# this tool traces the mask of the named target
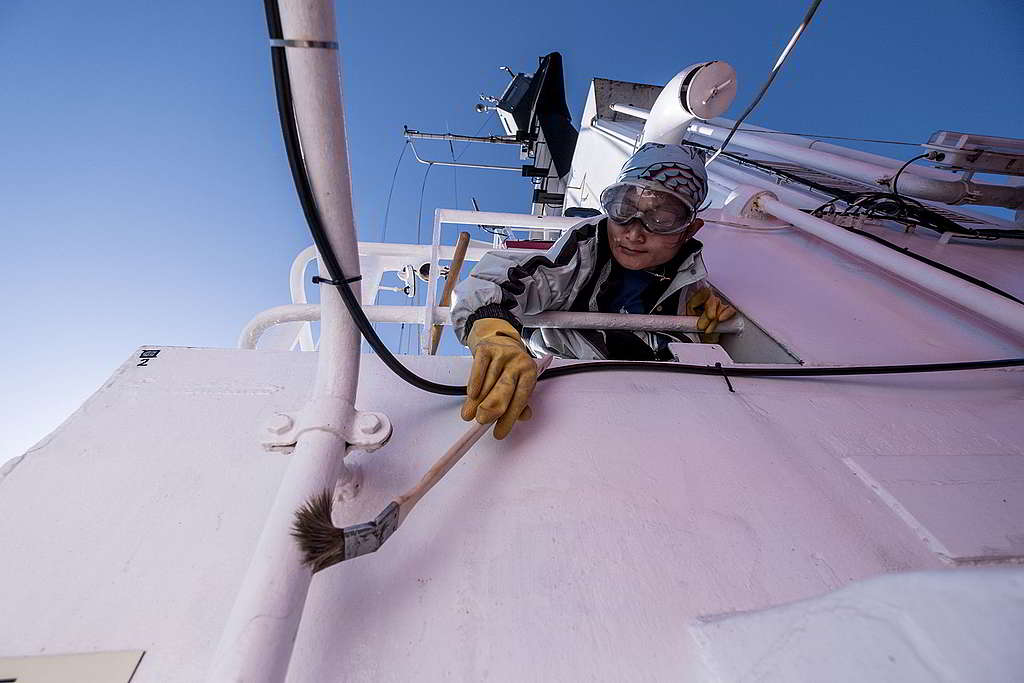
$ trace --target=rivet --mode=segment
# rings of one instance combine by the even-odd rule
[[[379,430],[381,426],[381,420],[377,415],[370,413],[365,413],[359,416],[359,430],[364,434],[372,434]]]
[[[289,431],[293,426],[294,423],[291,417],[285,414],[278,413],[268,420],[267,429],[271,434],[282,435]]]

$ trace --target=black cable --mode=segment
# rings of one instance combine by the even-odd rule
[[[900,365],[831,367],[761,368],[728,367],[729,377],[800,377],[849,376],[943,372],[1024,366],[1024,357],[994,360]],[[688,365],[670,362],[618,361],[580,363],[550,368],[538,379],[546,380],[552,378],[598,370],[661,371],[695,375],[721,376],[722,371],[719,367]]]
[[[925,158],[932,154],[932,152],[926,152],[928,153],[921,154],[910,159],[901,166],[894,176],[891,185],[891,189],[892,193],[898,200],[902,200],[898,192],[897,187],[898,180],[900,176],[908,166],[910,166],[914,161]]]
[[[295,120],[285,51],[285,47],[271,46],[271,54],[279,116],[287,155],[297,193],[315,244],[324,265],[332,279],[342,283],[336,288],[360,332],[385,364],[401,378],[416,387],[429,392],[453,396],[466,395],[466,386],[440,384],[418,376],[398,361],[377,334],[363,312],[361,305],[348,284],[340,281],[347,279],[327,237],[309,180],[308,174],[302,156],[297,124]],[[282,40],[279,9],[276,0],[265,0],[268,28],[271,39]]]
[[[845,229],[901,252],[907,256],[925,263],[942,271],[957,277],[1020,304],[1024,305],[1023,301],[1009,293],[973,276],[942,263],[926,257],[869,232],[851,227],[845,227]]]
[[[360,332],[385,364],[403,380],[422,390],[443,395],[460,396],[466,393],[466,386],[440,384],[418,376],[399,362],[376,333],[351,288],[326,235],[301,153],[297,124],[294,117],[285,51],[284,47],[274,46],[270,49],[279,114],[288,160],[301,205],[322,261]],[[934,372],[1024,366],[1024,357],[996,360],[906,365],[871,366],[768,368],[729,368],[730,377],[801,377],[891,374]],[[541,376],[541,380],[585,372],[622,370],[667,372],[696,375],[722,375],[719,368],[663,362],[608,361],[573,364],[550,369]],[[272,39],[282,39],[277,0],[265,0],[269,33]]]

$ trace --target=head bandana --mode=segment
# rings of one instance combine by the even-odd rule
[[[628,183],[632,180],[654,181],[670,193],[676,196],[696,212],[707,196],[708,188],[703,155],[698,149],[673,144],[647,143],[634,153],[624,164],[616,183]]]

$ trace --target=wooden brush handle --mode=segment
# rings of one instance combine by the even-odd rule
[[[451,263],[442,293],[440,307],[446,307],[450,305],[452,291],[457,284],[471,236],[468,232],[460,232]],[[430,356],[436,354],[442,332],[442,325],[432,325],[429,352]]]
[[[470,427],[426,473],[415,486],[395,499],[399,506],[398,521],[396,526],[401,524],[414,506],[470,449],[492,426],[492,423],[486,424],[480,424],[474,421]],[[536,360],[538,376],[544,372],[552,361],[553,356],[546,356]]]
[[[475,422],[424,475],[412,489],[394,499],[399,505],[399,525],[405,517],[412,508],[461,458],[488,430],[493,425],[489,424],[480,424]]]

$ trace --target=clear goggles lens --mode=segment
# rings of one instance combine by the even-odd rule
[[[667,192],[626,183],[621,183],[607,187],[600,197],[601,204],[610,219],[620,224],[626,224],[638,217],[649,232],[661,234],[681,233],[691,222],[694,216],[693,210],[677,197]]]

